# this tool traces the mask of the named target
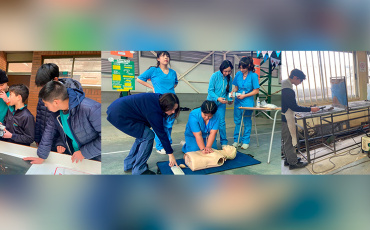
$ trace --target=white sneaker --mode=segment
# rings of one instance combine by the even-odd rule
[[[235,142],[231,145],[234,146],[235,148],[239,148],[237,147],[240,146],[237,142]]]
[[[242,147],[240,148],[244,149],[248,149],[249,148],[249,144],[244,144],[240,146]]]
[[[166,154],[166,151],[163,149],[155,151],[160,154],[164,154],[162,155]]]

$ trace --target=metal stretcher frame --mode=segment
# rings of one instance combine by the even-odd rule
[[[244,110],[242,116],[240,128],[239,132],[238,141],[237,143],[239,144],[242,127],[244,126],[243,120],[245,111],[247,110],[251,110],[253,111],[252,113],[253,121],[255,125],[255,130],[257,141],[257,146],[259,147],[258,137],[256,119],[255,121],[256,114],[254,113],[258,112],[256,111],[264,113],[269,119],[273,120],[272,132],[271,134],[269,151],[267,164],[268,163],[270,163],[270,161],[272,146],[273,139],[275,127],[278,112],[281,111],[281,108],[274,108],[276,109],[257,107],[240,107],[238,108]],[[268,112],[269,111],[275,111],[274,118],[270,117],[266,112]]]
[[[301,151],[301,144],[302,140],[298,141],[298,145],[297,147],[298,151],[310,164],[312,160],[318,159],[331,154],[337,154],[337,152],[344,150],[359,144],[360,143],[356,143],[337,149],[336,144],[336,139],[333,140],[333,147],[327,145],[324,140],[325,136],[321,131],[321,137],[309,138],[309,130],[314,129],[314,127],[307,128],[307,119],[318,118],[320,119],[320,130],[322,127],[323,121],[331,124],[331,135],[335,137],[341,134],[347,133],[350,131],[358,130],[358,127],[349,128],[349,122],[352,120],[354,120],[368,117],[367,123],[370,124],[370,102],[361,101],[363,102],[349,102],[349,110],[341,109],[332,112],[318,113],[297,113],[296,121],[301,120],[303,121],[304,141],[306,157],[303,151]],[[317,156],[311,157],[310,151],[310,147],[317,147],[321,145],[331,150],[327,153]],[[335,131],[335,126],[344,122],[348,122],[347,127],[345,131]],[[367,112],[367,115],[355,117],[356,118],[349,118],[349,115],[352,114],[360,113],[363,112]],[[340,116],[348,116],[347,120],[342,120],[338,122],[334,122],[334,117],[338,117]],[[315,139],[322,139],[321,143],[311,146],[309,144],[310,140],[311,141]]]

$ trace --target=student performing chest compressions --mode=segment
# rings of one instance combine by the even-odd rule
[[[123,97],[116,100],[108,107],[107,113],[108,115],[107,120],[114,126],[121,131],[135,138],[135,141],[128,155],[124,161],[124,170],[128,171],[132,170],[132,175],[149,174],[156,174],[149,170],[147,163],[152,151],[154,139],[154,132],[156,133],[162,144],[164,149],[169,157],[169,166],[171,167],[177,165],[169,139],[164,127],[164,120],[169,116],[173,116],[177,117],[179,115],[180,107],[179,100],[175,94],[169,93],[164,94],[150,93],[144,93]]]
[[[204,101],[201,107],[192,111],[189,115],[188,123],[187,123],[185,131],[185,144],[182,149],[184,153],[201,150],[204,153],[209,153],[213,152],[212,148],[217,149],[216,135],[219,127],[219,118],[215,115],[217,111],[217,106],[215,102],[206,100],[208,101]]]
[[[167,93],[171,93],[175,94],[174,88],[176,88],[178,81],[176,72],[172,69],[168,68],[168,64],[170,63],[170,54],[166,51],[158,51],[157,54],[157,67],[151,67],[142,74],[137,78],[137,82],[147,87],[152,89],[154,93],[164,94]],[[171,134],[173,125],[175,120],[173,117],[169,116],[164,119],[163,123],[164,125],[164,129],[168,136],[170,143],[172,144]],[[162,145],[161,141],[155,131],[155,139],[157,152],[161,154],[166,154],[166,152]],[[152,83],[152,85],[147,82],[149,79]]]
[[[186,126],[185,137],[186,142],[182,149],[185,154],[184,157],[186,165],[193,171],[208,168],[222,166],[226,159],[234,159],[236,155],[236,149],[232,146],[223,145],[223,150],[217,150],[216,136],[220,122],[217,113],[218,108],[215,102],[207,100],[202,104],[201,108],[195,109],[190,113],[188,122]]]

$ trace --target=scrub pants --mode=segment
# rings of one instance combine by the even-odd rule
[[[164,127],[164,129],[167,134],[167,135],[169,138],[170,144],[172,144],[172,140],[171,135],[172,129],[175,119],[176,118],[168,117],[166,119],[165,117],[163,121]],[[163,147],[160,140],[156,134],[155,135],[156,149],[158,150],[162,150],[163,148]]]
[[[197,144],[196,140],[194,136],[186,136],[185,134],[185,142],[186,142],[182,149],[183,152],[185,153],[195,151],[201,150],[200,149]],[[212,146],[213,149],[217,149],[217,142],[215,138],[213,145]],[[203,138],[205,145],[207,144],[207,139],[205,138]]]
[[[242,139],[240,139],[243,144],[249,144],[250,142],[250,136],[252,127],[252,123],[251,116],[253,111],[249,110],[246,110],[244,113],[243,124],[244,122],[244,134],[239,137]],[[235,125],[234,136],[234,142],[238,142],[238,138],[240,129],[242,115],[244,110],[242,110],[238,108],[240,106],[234,106],[234,121]]]
[[[149,158],[151,154],[153,146],[154,137],[154,133],[150,128],[146,126],[143,133],[142,137],[136,139],[129,153],[129,155],[125,158],[124,163],[124,170],[126,171],[132,169],[132,175],[139,175],[141,174],[148,169],[147,161]]]
[[[227,145],[228,143],[227,137],[226,134],[226,125],[225,120],[226,104],[220,104],[218,107],[216,114],[218,116],[219,120],[219,125],[220,141],[221,145]]]

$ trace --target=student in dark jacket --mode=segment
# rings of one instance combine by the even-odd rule
[[[82,90],[82,86],[78,81],[68,78],[59,78],[59,68],[56,64],[52,63],[48,63],[41,65],[36,74],[35,80],[35,84],[39,87],[43,87],[47,83],[52,80],[62,82],[60,83],[64,84],[67,88],[78,89]],[[52,113],[47,109],[45,105],[40,98],[37,105],[37,110],[35,130],[35,141],[38,145],[40,142],[46,126],[48,118],[52,116]],[[57,151],[56,146],[56,142],[58,137],[58,133],[53,141],[52,151]]]
[[[147,163],[152,151],[154,139],[154,132],[156,133],[169,157],[170,167],[177,165],[169,139],[166,132],[165,132],[163,120],[169,116],[179,116],[180,106],[179,100],[175,94],[169,93],[163,94],[151,93],[149,94],[144,93],[123,97],[116,100],[108,107],[107,113],[108,115],[107,120],[113,125],[121,131],[135,138],[136,138],[129,154],[124,161],[124,170],[127,171],[132,170],[132,175],[149,174],[156,174],[149,170]],[[152,127],[153,131],[150,128]]]
[[[56,132],[60,134],[59,138],[57,142],[57,149],[59,153],[66,153],[72,155],[71,161],[77,163],[84,159],[101,160],[101,104],[91,99],[85,97],[83,91],[76,89],[66,88],[62,83],[55,81],[50,81],[39,91],[39,96],[43,101],[48,109],[53,113],[51,118],[48,119],[47,125],[37,151],[39,158],[29,157],[23,160],[31,160],[31,164],[40,164],[47,158],[51,149],[53,138]]]
[[[27,105],[24,104],[27,99],[29,95],[29,91],[26,85],[21,84],[17,84],[9,87],[9,108],[5,117],[4,122],[4,126],[6,126],[6,130],[3,136],[2,140],[14,143],[30,146],[30,144],[34,142],[34,130],[35,124],[34,117],[27,108]]]

